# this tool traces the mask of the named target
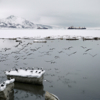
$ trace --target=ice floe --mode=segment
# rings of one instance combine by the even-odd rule
[[[30,70],[20,69],[16,69],[18,70],[10,71],[6,71],[5,73],[6,75],[15,76],[28,77],[33,77],[40,78],[45,72],[45,70],[40,70],[42,69],[36,70]]]
[[[48,41],[44,40],[34,40],[33,43],[46,43]]]
[[[0,91],[3,91],[6,87],[8,85],[12,83],[14,83],[15,79],[9,79],[11,80],[7,80],[0,84]]]

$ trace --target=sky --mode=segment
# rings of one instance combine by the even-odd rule
[[[10,17],[8,16],[12,15],[24,18],[28,20],[33,22],[35,24],[42,24],[49,25],[62,26],[67,27],[72,26],[79,27],[100,27],[100,0],[0,0],[0,19],[3,18]]]

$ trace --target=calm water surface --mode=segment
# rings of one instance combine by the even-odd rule
[[[44,78],[43,86],[39,86],[27,84],[19,83],[15,83],[14,94],[13,93],[14,97],[13,100],[44,100],[44,95],[46,90],[56,95],[61,99],[59,100],[100,100],[100,41],[85,41],[79,40],[75,41],[61,40],[47,40],[47,43],[33,43],[33,40],[28,40],[22,39],[22,43],[20,44],[14,40],[0,39],[0,83],[6,80],[6,77],[3,71],[5,70],[9,70],[15,67],[18,68],[22,67],[25,68],[30,68],[35,67],[35,68],[39,67],[43,67],[46,71]]]

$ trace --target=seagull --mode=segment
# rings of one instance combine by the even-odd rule
[[[59,56],[55,56],[55,59],[59,58]]]
[[[92,55],[90,56],[94,57],[98,54],[93,55],[89,53],[89,55]]]
[[[83,53],[83,55],[84,55],[88,53]]]
[[[38,70],[40,69],[38,68],[37,68]]]
[[[18,73],[18,69],[14,69],[17,71]]]
[[[36,72],[37,74],[37,71]]]
[[[2,83],[5,84],[5,82]]]
[[[39,74],[41,73],[40,71]]]
[[[10,78],[7,80],[11,80],[11,76]]]
[[[66,54],[69,56],[78,52],[74,52],[70,54]]]
[[[42,68],[39,69],[43,70],[43,66]]]
[[[44,71],[43,69],[42,71]]]
[[[30,67],[27,68],[30,69]]]
[[[91,47],[89,50],[88,48],[85,52],[89,51],[90,49],[91,51]]]
[[[1,84],[1,87],[5,86],[3,85],[5,84]]]
[[[67,50],[69,48],[64,48],[64,50]]]
[[[34,70],[34,68],[31,69]]]
[[[68,47],[68,49],[73,48],[72,46],[70,47]]]
[[[57,62],[51,61],[51,65],[52,64]]]
[[[63,51],[59,51],[58,53],[63,53]]]
[[[87,47],[80,46],[84,49]]]

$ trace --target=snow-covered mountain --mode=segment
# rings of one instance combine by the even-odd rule
[[[34,24],[34,23],[23,18],[17,17],[13,15],[10,16],[4,19],[0,19],[0,28],[19,28],[24,29],[28,28],[33,29],[58,29],[61,27],[55,27],[47,25],[38,24]]]
[[[35,27],[34,23],[31,22],[23,18],[17,17],[12,15],[10,16],[5,19],[1,19],[0,22],[0,27],[3,28],[34,28]]]

